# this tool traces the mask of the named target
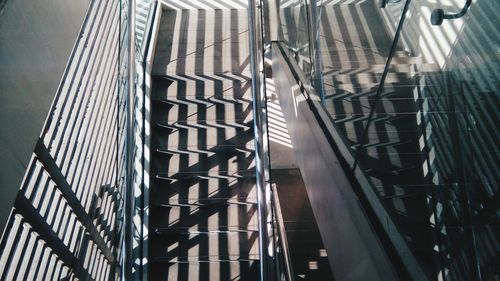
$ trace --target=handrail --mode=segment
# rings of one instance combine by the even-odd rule
[[[273,210],[273,216],[276,222],[274,225],[277,229],[280,248],[282,249],[284,261],[286,278],[287,281],[295,281],[294,276],[288,244],[284,223],[281,210],[280,202],[278,197],[277,190],[275,184],[271,184],[271,205]]]
[[[370,126],[372,121],[376,106],[384,89],[385,81],[387,77],[391,63],[396,51],[404,22],[412,0],[406,0],[400,19],[395,35],[395,37],[392,43],[388,58],[385,65],[381,80],[378,86],[376,94],[372,103],[371,108],[369,114],[367,123],[363,130],[355,156],[354,163],[352,167],[352,171],[356,170],[357,165],[365,144]]]
[[[472,3],[472,0],[466,0],[466,2],[464,6],[460,12],[452,14],[445,14],[443,9],[434,9],[431,15],[431,21],[432,25],[441,25],[445,18],[446,19],[457,19],[463,17],[467,12],[469,8]]]
[[[265,281],[269,280],[270,274],[270,258],[268,246],[267,207],[266,193],[265,190],[268,182],[266,170],[269,164],[268,154],[266,150],[267,146],[267,137],[265,97],[265,86],[263,74],[264,66],[264,61],[261,14],[262,0],[248,0],[248,24],[250,64],[252,76],[251,81],[251,87],[254,113],[253,124],[255,144],[255,152],[256,174],[258,226],[260,265],[260,280]]]
[[[133,218],[134,210],[133,181],[134,165],[133,167],[134,155],[134,127],[135,91],[135,40],[135,0],[127,0],[127,13],[128,17],[127,24],[128,33],[127,56],[127,81],[125,103],[126,120],[125,161],[125,187],[124,210],[124,236],[123,275],[124,280],[132,280],[133,270],[133,235],[134,231]]]

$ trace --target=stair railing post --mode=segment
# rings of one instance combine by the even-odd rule
[[[267,170],[269,163],[268,155],[266,151],[267,147],[267,133],[265,121],[266,116],[265,95],[265,86],[262,85],[265,81],[264,72],[264,58],[262,37],[261,15],[260,11],[262,4],[260,0],[248,0],[248,23],[250,59],[251,75],[252,73],[251,85],[254,113],[254,125],[255,153],[256,175],[259,240],[260,268],[260,280],[263,281],[271,280],[271,274],[269,274],[271,268],[270,263],[268,227],[267,222],[267,211],[266,188],[269,183]]]

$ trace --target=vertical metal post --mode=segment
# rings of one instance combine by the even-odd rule
[[[134,139],[134,126],[135,76],[135,0],[128,0],[127,14],[128,44],[127,65],[128,69],[127,73],[126,110],[126,141],[125,164],[126,170],[125,179],[125,183],[124,226],[124,274],[123,279],[127,281],[132,280],[133,264],[133,222],[134,202],[133,179]]]
[[[251,80],[254,114],[254,135],[256,142],[255,152],[257,197],[258,209],[259,241],[260,265],[260,281],[267,281],[269,277],[269,260],[268,243],[266,199],[265,198],[265,189],[267,184],[266,175],[266,163],[267,155],[264,148],[265,144],[265,137],[266,132],[263,126],[263,116],[265,116],[265,104],[263,104],[263,93],[261,77],[263,69],[263,52],[258,35],[260,34],[259,16],[257,12],[257,6],[261,7],[260,2],[258,6],[256,0],[248,0],[249,15],[248,24],[250,56],[250,62],[252,78]]]

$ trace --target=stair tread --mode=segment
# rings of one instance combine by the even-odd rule
[[[190,179],[179,180],[168,183],[164,185],[158,184],[151,190],[152,196],[156,200],[166,202],[164,201],[180,202],[194,200],[202,201],[211,198],[229,198],[232,200],[246,200],[253,201],[256,196],[256,184],[254,178],[224,179],[211,178],[207,179],[203,179],[189,178]]]
[[[251,258],[253,259],[239,259],[219,261],[211,261],[207,262],[203,261],[169,262],[161,259],[153,260],[150,266],[151,270],[151,276],[155,276],[155,280],[189,280],[212,281],[230,280],[251,281],[259,280],[259,264],[258,259]]]
[[[240,198],[216,198],[210,197],[208,198],[198,198],[176,199],[169,199],[168,201],[158,200],[152,200],[149,205],[158,206],[170,207],[183,206],[190,206],[194,207],[199,206],[225,205],[232,205],[249,204],[257,204],[256,198],[248,198],[244,197]]]
[[[249,225],[257,225],[257,206],[254,204],[250,205],[222,205],[200,206],[184,206],[180,207],[158,206],[151,206],[154,211],[160,212],[151,217],[157,221],[155,227],[158,228],[177,227],[190,228],[194,226],[199,226],[208,225],[212,226],[227,225],[237,225],[240,227],[246,227]]]
[[[207,126],[203,128],[185,127],[180,128],[166,132],[164,137],[158,140],[158,147],[167,147],[171,149],[186,149],[196,147],[203,149],[210,149],[217,146],[222,146],[228,144],[246,145],[254,142],[253,135],[253,128],[243,129],[245,128],[229,127],[220,128]]]
[[[194,101],[190,102],[184,101],[181,103],[169,103],[165,111],[157,114],[161,121],[179,122],[192,121],[209,120],[232,121],[237,120],[249,123],[254,116],[249,108],[251,107],[250,103],[244,105],[237,103],[232,104],[228,103],[222,103],[206,102]],[[164,103],[166,102],[162,101],[160,102]]]
[[[159,121],[155,123],[158,127],[162,127],[166,129],[176,130],[181,129],[204,129],[208,127],[220,128],[223,129],[230,128],[234,128],[251,129],[253,124],[252,124],[244,119],[235,119],[231,120],[223,119],[201,120],[190,120],[170,121],[172,122],[166,121]]]
[[[187,263],[210,262],[214,263],[227,262],[242,262],[259,261],[261,257],[257,254],[253,254],[246,257],[241,257],[241,255],[223,255],[205,256],[201,256],[193,257],[195,256],[183,257],[168,257],[170,256],[162,257],[150,257],[150,261],[158,263],[158,262],[169,263]]]
[[[185,99],[189,97],[198,99],[221,98],[251,99],[250,79],[242,76],[236,76],[218,77],[218,79],[214,79],[208,76],[201,76],[194,80],[188,80],[184,77],[164,75],[166,76],[156,76],[152,83],[157,83],[158,87],[154,89],[152,95],[153,99],[169,99],[178,100]],[[164,80],[169,82],[162,81]]]
[[[166,227],[156,228],[155,231],[157,234],[164,235],[172,234],[174,235],[178,234],[179,235],[190,235],[193,237],[197,235],[211,235],[218,234],[233,233],[237,233],[258,232],[258,225],[245,228],[240,226],[232,226],[220,227],[216,229],[214,227],[203,229],[205,228],[190,229],[192,228],[174,228]]]
[[[249,143],[237,144],[223,144],[214,146],[210,148],[202,149],[198,148],[198,146],[188,146],[184,149],[171,148],[165,147],[161,147],[157,148],[157,151],[162,153],[179,154],[206,154],[210,155],[218,153],[228,153],[236,151],[246,152],[250,152],[254,151],[254,142],[247,142]]]

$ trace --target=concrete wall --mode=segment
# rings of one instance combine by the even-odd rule
[[[90,0],[39,0],[35,1],[23,0],[8,0],[0,5],[0,149],[0,195],[2,206],[0,210],[0,225],[2,230],[20,185],[39,135],[65,67],[70,53],[81,26],[88,5]]]

